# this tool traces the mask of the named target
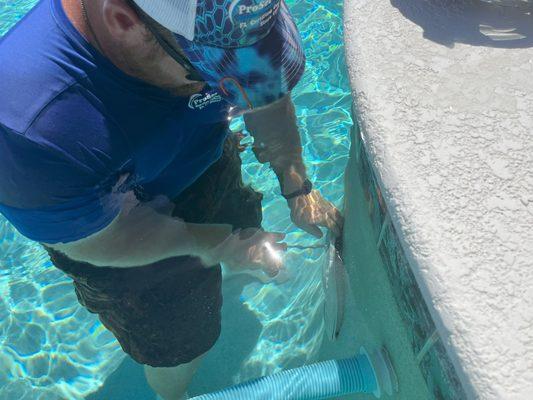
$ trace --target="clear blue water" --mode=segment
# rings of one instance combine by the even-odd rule
[[[0,400],[80,398],[97,389],[125,357],[113,336],[103,328],[96,318],[78,305],[70,281],[54,268],[40,247],[22,237],[0,215],[0,366]],[[341,207],[343,198],[343,173],[348,156],[351,101],[342,45],[342,0],[287,0],[304,40],[308,61],[306,74],[293,94],[297,110],[309,174],[316,185],[328,199]],[[285,262],[291,278],[286,282],[264,284],[253,279],[241,288],[240,301],[259,323],[260,330],[256,344],[249,349],[233,378],[235,382],[274,372],[280,369],[313,361],[318,355],[324,328],[322,319],[323,297],[321,286],[321,266],[324,255],[321,249],[301,251],[291,250]],[[279,195],[277,180],[270,170],[256,161],[250,150],[243,153],[245,179],[264,194],[264,225],[266,229],[287,232],[289,244],[316,244],[315,240],[295,228],[291,223],[285,202]],[[34,0],[0,1],[0,36],[4,33],[33,6]],[[235,128],[239,128],[240,121],[234,121]]]

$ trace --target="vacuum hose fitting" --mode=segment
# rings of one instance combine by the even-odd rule
[[[355,393],[373,393],[378,399],[383,392],[390,394],[397,389],[397,380],[385,348],[369,354],[362,346],[360,352],[357,356],[348,359],[327,361],[289,370],[243,383],[220,391],[195,397],[190,400],[310,400],[323,399]]]

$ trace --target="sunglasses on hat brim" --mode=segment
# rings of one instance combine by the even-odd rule
[[[159,24],[153,20],[140,9],[136,4],[132,2],[131,6],[135,11],[140,19],[166,53],[175,61],[184,68],[187,72],[186,78],[190,81],[204,82],[204,80],[188,59],[188,58],[179,52],[176,47],[177,43],[173,46],[163,35],[160,31],[161,28]]]

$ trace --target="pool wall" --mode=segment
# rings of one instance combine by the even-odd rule
[[[350,270],[352,290],[356,298],[355,302],[361,313],[362,324],[366,324],[370,331],[368,338],[361,334],[358,338],[364,345],[366,340],[375,341],[375,347],[384,344],[389,350],[399,377],[400,391],[395,399],[466,399],[465,394],[454,368],[447,355],[434,322],[414,276],[387,208],[378,182],[364,145],[364,139],[356,123],[352,131],[352,146],[346,180],[346,256]]]

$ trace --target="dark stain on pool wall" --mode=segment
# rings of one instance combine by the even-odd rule
[[[368,156],[364,148],[360,130],[356,126],[354,135],[357,165],[361,182],[364,190],[369,212],[373,227],[375,239],[378,244],[379,251],[388,276],[389,281],[403,321],[411,335],[411,344],[413,353],[417,358],[421,370],[429,389],[437,400],[465,400],[466,396],[453,366],[447,355],[445,348],[437,332],[432,318],[418,286],[393,224],[390,221],[389,214],[377,180],[369,162]]]

